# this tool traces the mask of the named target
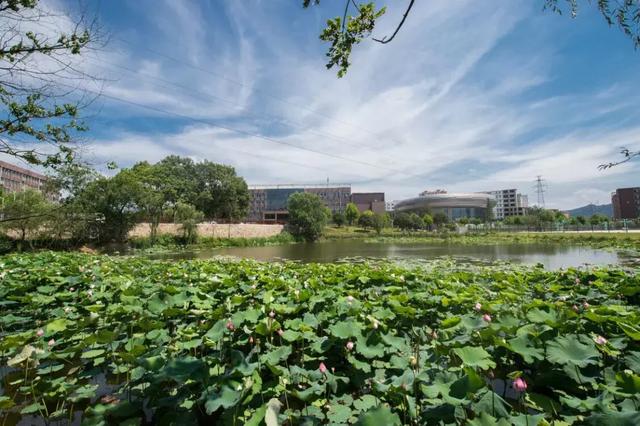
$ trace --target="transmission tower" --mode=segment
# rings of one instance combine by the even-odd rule
[[[535,188],[537,195],[537,203],[539,207],[545,208],[545,203],[544,194],[546,191],[547,186],[545,182],[542,178],[542,176],[538,175],[536,179],[534,188]]]

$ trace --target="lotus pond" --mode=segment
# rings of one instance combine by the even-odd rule
[[[636,272],[613,269],[549,271],[542,268],[466,266],[442,262],[415,268],[387,262],[351,264],[260,263],[253,261],[198,260],[163,262],[148,259],[53,253],[0,257],[0,398],[0,424],[129,424],[357,424],[370,425],[419,424],[533,425],[546,424],[640,425],[640,277]]]

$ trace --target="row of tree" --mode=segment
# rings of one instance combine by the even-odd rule
[[[162,221],[174,221],[182,224],[184,239],[193,240],[197,223],[204,219],[230,221],[244,218],[248,210],[249,194],[247,184],[231,167],[206,161],[196,163],[188,158],[170,156],[155,164],[140,162],[109,177],[101,175],[89,167],[73,164],[58,168],[47,184],[43,193],[31,190],[2,196],[2,223],[5,230],[13,231],[14,236],[23,242],[29,238],[49,238],[78,241],[96,240],[101,243],[124,241],[132,228],[139,222],[149,222],[151,231],[150,235],[152,242],[156,238],[159,225]]]

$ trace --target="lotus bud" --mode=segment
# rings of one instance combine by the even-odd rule
[[[374,320],[373,323],[373,327],[374,329],[378,329],[379,325],[379,322],[376,320]]]
[[[273,319],[275,317],[275,313],[272,309],[269,314],[269,317]]]
[[[74,290],[75,292],[75,288],[74,287],[70,287],[69,291],[73,292]]]
[[[585,301],[583,304],[583,308],[586,309],[587,309],[591,306],[590,305],[589,303]]]
[[[482,308],[482,304],[478,302],[475,305],[474,309],[477,311],[480,311]]]
[[[575,312],[579,312],[579,309],[577,305],[573,305],[572,308]]]
[[[281,329],[278,329],[277,332],[279,336],[282,336],[284,333],[285,332]]]
[[[349,295],[348,297],[347,295],[347,302],[350,304],[352,304],[354,300],[353,296]]]
[[[580,284],[581,281],[580,278],[575,278],[575,282],[576,284]]]
[[[226,324],[226,328],[230,331],[234,331],[235,327],[235,326],[231,320],[229,320]]]
[[[432,339],[436,339],[438,338],[438,334],[437,334],[436,330],[432,330],[431,335]]]
[[[606,345],[608,341],[607,339],[602,336],[598,335],[594,340],[598,345]]]
[[[38,329],[40,330],[37,330],[36,334],[38,337],[42,337],[44,334],[44,330],[42,329]]]
[[[410,358],[410,362],[411,366],[415,367],[417,364],[417,360],[415,356],[411,356]]]
[[[331,370],[334,375],[335,373],[335,367],[332,367]]]
[[[518,378],[513,381],[513,388],[518,392],[525,392],[527,388],[527,384],[525,380],[521,378]]]
[[[51,347],[55,345],[55,341],[54,339],[50,339],[48,342],[48,346]]]
[[[354,346],[354,343],[352,341],[348,341],[346,345],[346,349],[349,351],[353,350]]]
[[[484,314],[482,318],[483,318],[483,320],[487,322],[491,322],[492,320],[491,316],[488,314]]]
[[[251,335],[249,338],[249,343],[252,344],[254,343],[254,339]]]
[[[322,362],[320,362],[319,367],[319,371],[324,374],[326,374],[328,370],[327,369],[326,365]]]

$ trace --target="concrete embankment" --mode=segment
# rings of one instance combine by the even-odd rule
[[[275,224],[223,224],[201,223],[198,226],[198,235],[202,237],[227,238],[262,238],[275,236],[280,234],[283,229],[283,225]],[[178,235],[181,233],[179,224],[169,223],[160,223],[158,230],[158,234],[165,234]],[[150,228],[148,223],[139,223],[129,234],[130,237],[145,237],[149,236]]]

